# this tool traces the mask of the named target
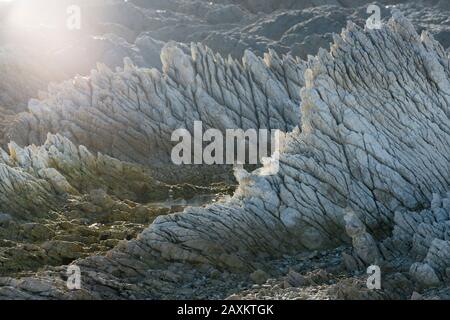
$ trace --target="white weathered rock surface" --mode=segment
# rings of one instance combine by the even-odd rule
[[[305,63],[288,56],[281,58],[272,50],[262,60],[247,50],[242,64],[232,59],[225,60],[202,45],[192,45],[192,55],[188,56],[179,48],[169,44],[162,51],[163,74],[155,69],[140,69],[131,64],[130,59],[125,59],[125,68],[115,73],[102,64],[92,71],[90,77],[77,77],[73,80],[50,86],[47,96],[40,100],[33,99],[29,103],[30,112],[20,114],[7,131],[8,137],[20,145],[41,144],[45,141],[48,132],[61,134],[77,144],[122,160],[157,166],[166,166],[171,164],[170,155],[174,144],[171,140],[172,131],[183,127],[193,132],[194,121],[203,121],[204,130],[211,128],[222,130],[238,128],[246,129],[279,129],[288,132],[299,122],[300,89],[304,84]],[[165,170],[174,174],[176,170]]]
[[[450,168],[450,62],[444,50],[427,32],[419,36],[411,25],[398,11],[394,11],[392,20],[380,30],[365,31],[350,22],[341,35],[337,36],[330,52],[322,51],[307,64],[299,63],[301,69],[308,65],[304,78],[305,85],[301,91],[301,124],[289,134],[280,158],[280,172],[273,177],[262,176],[257,172],[241,176],[239,188],[231,201],[202,208],[190,208],[181,213],[160,217],[135,240],[122,243],[105,256],[95,256],[75,262],[83,269],[83,293],[95,298],[151,298],[164,296],[181,282],[194,275],[191,266],[210,265],[224,270],[249,272],[259,269],[265,258],[306,250],[333,247],[354,240],[356,255],[366,263],[372,263],[374,254],[383,265],[390,265],[396,272],[380,295],[385,298],[401,295],[411,297],[414,282],[447,290],[450,244],[448,240]],[[244,71],[233,62],[226,62],[195,46],[192,59],[169,47],[163,55],[167,79],[162,79],[158,72],[137,69],[127,65],[124,71],[114,74],[107,70],[93,73],[92,80],[102,84],[117,81],[118,85],[113,93],[131,112],[139,108],[136,104],[139,89],[133,92],[119,80],[124,75],[147,79],[146,84],[156,83],[172,94],[160,96],[157,86],[151,95],[165,101],[183,100],[200,92],[221,109],[223,96],[214,92],[214,83],[202,71],[202,65],[207,64],[210,70],[220,70],[224,64],[230,68],[230,74],[248,84],[248,77],[238,78]],[[50,92],[48,100],[31,102],[32,114],[24,118],[32,124],[31,117],[79,142],[84,138],[76,135],[71,122],[65,126],[55,122],[47,109],[55,112],[65,97],[70,97],[69,104],[76,111],[78,106],[91,106],[89,97],[94,97],[95,105],[103,106],[99,95],[92,95],[85,79],[79,79],[67,90],[67,83]],[[80,293],[66,291],[58,273],[48,273],[39,279],[1,280],[0,296],[69,297]],[[286,117],[280,102],[290,101],[279,92],[287,92],[286,87],[276,85],[277,92],[264,91],[273,103],[268,110],[276,125],[294,125],[284,120],[300,118],[290,109]],[[244,74],[252,74],[255,86],[276,78],[261,61],[248,54]],[[30,124],[29,135],[21,135],[19,129],[13,133],[17,138],[40,139],[40,132]],[[232,119],[232,103],[222,109],[226,120]],[[66,111],[57,113],[60,120],[79,117]],[[260,113],[256,100],[250,100],[249,112]],[[43,285],[24,286],[24,281],[36,281]],[[36,290],[49,281],[53,283],[44,291]],[[106,130],[99,123],[95,132]],[[202,115],[197,99],[196,110]],[[104,96],[107,100],[111,93],[105,92]]]

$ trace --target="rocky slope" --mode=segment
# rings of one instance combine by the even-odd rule
[[[45,269],[30,276],[0,278],[0,298],[212,298],[236,293],[233,298],[245,297],[249,292],[238,293],[252,281],[271,288],[268,295],[277,290],[295,291],[289,298],[310,296],[319,290],[318,298],[410,298],[416,290],[426,297],[448,298],[450,250],[448,231],[450,216],[450,158],[449,59],[443,47],[427,32],[417,35],[413,25],[396,9],[391,20],[380,30],[364,30],[350,22],[340,36],[335,35],[330,51],[321,50],[307,62],[270,53],[264,62],[248,52],[242,65],[233,60],[225,60],[201,46],[193,46],[191,57],[170,45],[163,52],[163,73],[136,68],[128,63],[116,73],[102,67],[87,79],[82,78],[51,88],[47,96],[30,102],[30,112],[22,115],[19,123],[8,128],[9,135],[20,144],[41,143],[47,130],[60,135],[50,136],[43,146],[21,148],[12,143],[9,155],[2,154],[3,189],[6,196],[1,208],[21,218],[20,214],[30,212],[32,216],[58,209],[62,197],[89,192],[87,186],[94,181],[92,188],[107,187],[115,202],[131,199],[138,203],[141,187],[157,199],[160,192],[174,187],[159,182],[147,167],[125,186],[117,182],[140,166],[136,162],[152,167],[156,160],[145,162],[136,155],[161,137],[162,130],[146,130],[142,124],[161,123],[162,119],[171,119],[167,125],[198,117],[212,126],[217,124],[212,111],[217,111],[232,126],[263,115],[270,121],[248,122],[248,126],[281,128],[288,132],[281,154],[279,174],[272,176],[263,175],[265,168],[249,173],[242,169],[235,170],[239,186],[233,197],[205,207],[192,207],[171,215],[146,214],[157,219],[133,240],[121,242],[105,254],[94,254],[74,261],[82,270],[82,291],[69,291],[66,286],[66,266]],[[106,117],[123,121],[138,129],[117,131],[114,138],[130,140],[100,146],[79,127],[101,140],[108,139],[107,125],[101,125]],[[362,271],[370,264],[380,265],[383,273],[382,290],[372,291],[366,288]],[[143,132],[147,133],[145,146],[135,146],[130,141]],[[92,155],[78,143],[120,159]],[[105,157],[111,164],[105,173],[98,164]],[[22,200],[22,187],[32,197]],[[309,252],[321,251],[318,262]],[[117,101],[130,112],[122,115]],[[202,102],[212,104],[214,108],[202,109]],[[146,90],[152,90],[150,95],[154,102],[149,104]],[[148,205],[132,205],[146,211]],[[106,193],[100,193],[101,199],[110,199]],[[245,86],[253,89],[251,99]],[[154,146],[155,150],[165,150],[164,146]],[[281,279],[263,283],[270,277]],[[269,287],[282,280],[276,289]],[[100,196],[94,192],[89,201]],[[163,110],[166,117],[156,117]],[[112,210],[101,206],[100,212]],[[150,116],[142,122],[142,114]]]

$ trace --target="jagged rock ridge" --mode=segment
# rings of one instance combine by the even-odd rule
[[[122,160],[163,167],[171,163],[170,157],[172,148],[171,135],[174,130],[184,128],[193,132],[194,121],[202,121],[205,129],[214,128],[223,132],[227,129],[279,129],[288,133],[299,121],[300,88],[304,85],[303,74],[307,64],[288,56],[280,57],[272,50],[262,59],[247,51],[242,64],[232,59],[225,60],[202,45],[192,45],[192,56],[185,55],[182,50],[170,44],[162,50],[163,74],[155,69],[142,69],[135,67],[127,58],[125,68],[115,73],[102,64],[89,78],[77,77],[72,81],[50,86],[48,94],[40,100],[33,99],[29,103],[30,112],[20,114],[7,131],[8,137],[20,145],[40,144],[45,141],[48,132],[64,135],[77,145],[83,145],[91,150],[101,152]]]
[[[158,297],[191,272],[190,265],[207,264],[224,270],[249,271],[264,265],[265,258],[295,251],[326,248],[353,241],[356,259],[365,264],[374,262],[393,266],[400,274],[404,269],[410,276],[401,278],[401,286],[395,278],[388,289],[380,294],[384,298],[392,297],[393,293],[405,296],[412,294],[406,283],[448,287],[448,240],[445,230],[449,219],[448,196],[450,181],[450,153],[449,64],[444,49],[425,32],[420,37],[411,25],[398,11],[394,11],[393,18],[380,30],[364,31],[350,23],[340,37],[336,37],[330,52],[322,51],[310,61],[304,77],[305,85],[301,92],[301,126],[289,133],[281,157],[279,175],[267,177],[254,173],[238,172],[239,189],[229,202],[201,208],[190,208],[181,213],[160,217],[135,240],[123,243],[105,256],[96,256],[75,262],[84,270],[84,286],[81,292],[68,292],[57,273],[43,274],[37,279],[26,278],[21,280],[3,279],[0,295],[35,297],[92,297],[115,298]],[[181,73],[177,81],[183,82],[192,73]]]

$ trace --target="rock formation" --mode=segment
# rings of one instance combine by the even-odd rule
[[[366,11],[368,1],[260,1],[212,1],[193,0],[139,1],[104,0],[90,1],[81,0],[57,2],[46,0],[18,0],[13,3],[0,4],[0,24],[3,31],[0,37],[0,45],[10,47],[8,57],[2,58],[2,71],[7,73],[0,84],[0,105],[10,109],[23,111],[29,99],[38,97],[38,90],[45,90],[48,82],[60,82],[64,79],[70,79],[76,75],[88,75],[98,62],[103,63],[112,69],[121,66],[124,58],[129,57],[136,66],[161,68],[160,50],[167,41],[178,41],[180,47],[199,42],[225,57],[241,58],[248,49],[259,57],[270,50],[276,51],[278,55],[287,54],[306,59],[308,54],[315,55],[320,47],[328,49],[333,33],[339,33],[349,19],[362,26],[370,15]],[[387,20],[390,14],[385,5],[396,4],[418,28],[428,30],[448,48],[449,23],[447,18],[449,9],[444,0],[437,4],[426,1],[422,3],[410,3],[406,1],[379,1],[382,19]],[[39,11],[41,15],[33,16],[35,25],[18,28],[7,17],[19,6],[15,3],[24,3],[33,12]],[[65,21],[67,5],[81,5],[83,24],[81,30],[68,30]],[[43,12],[38,7],[51,1],[53,10]],[[15,91],[16,84],[25,88],[20,92]]]
[[[62,134],[78,145],[83,145],[91,150],[101,152],[122,160],[161,167],[171,163],[170,155],[174,144],[171,140],[172,131],[183,128],[193,131],[194,121],[202,121],[205,128],[215,128],[223,131],[236,128],[249,129],[278,129],[288,132],[299,122],[300,89],[304,83],[303,74],[307,64],[288,56],[281,58],[274,52],[270,52],[262,59],[247,51],[242,64],[232,59],[225,60],[202,45],[192,45],[191,56],[186,55],[181,49],[169,44],[162,50],[163,74],[155,69],[137,68],[126,58],[124,68],[115,73],[103,65],[92,71],[89,78],[77,77],[72,81],[50,86],[48,94],[40,100],[29,101],[29,112],[18,115],[16,120],[7,130],[8,137],[20,145],[41,144],[45,141],[48,132]]]
[[[353,245],[352,253],[343,255],[347,268],[356,269],[377,263],[385,273],[382,291],[371,291],[362,287],[357,277],[342,281],[336,288],[335,298],[409,298],[415,290],[436,290],[438,297],[448,293],[450,259],[448,239],[450,174],[450,63],[444,48],[426,32],[418,36],[413,25],[395,9],[391,20],[379,30],[364,30],[350,22],[340,36],[335,36],[330,52],[323,50],[306,62],[269,54],[264,61],[247,52],[242,66],[232,60],[225,60],[201,46],[193,46],[190,58],[171,45],[162,53],[164,74],[154,70],[138,69],[127,62],[124,70],[114,73],[102,66],[87,79],[79,78],[51,88],[46,98],[30,102],[30,113],[21,115],[20,125],[13,125],[8,132],[18,144],[41,143],[47,131],[64,135],[50,136],[45,146],[21,149],[12,143],[12,150],[24,150],[3,155],[3,175],[17,181],[29,180],[27,187],[37,191],[37,196],[25,203],[32,208],[43,202],[42,208],[52,207],[52,193],[68,194],[82,178],[45,160],[65,152],[51,146],[63,141],[84,167],[86,162],[81,155],[87,152],[80,144],[123,160],[148,165],[146,149],[164,152],[165,146],[151,144],[164,132],[181,122],[199,117],[211,126],[223,124],[280,128],[288,132],[281,154],[279,174],[272,176],[263,175],[264,168],[249,173],[242,169],[235,170],[239,187],[231,199],[200,208],[188,208],[182,212],[160,216],[134,240],[123,241],[106,254],[81,258],[73,262],[82,269],[83,290],[71,291],[66,288],[66,267],[52,268],[30,277],[5,277],[0,279],[0,298],[129,298],[192,297],[192,292],[183,293],[183,286],[214,272],[233,274],[248,274],[268,267],[270,259],[315,250],[326,250],[345,245]],[[133,125],[115,131],[114,141],[108,138],[111,121]],[[303,279],[291,272],[290,283],[301,284]],[[222,120],[214,118],[210,110],[219,110]],[[129,113],[121,114],[118,102]],[[6,205],[4,209],[15,212],[15,207]],[[12,187],[6,178],[5,191]],[[18,198],[12,191],[8,199]],[[61,170],[37,170],[49,167]],[[125,189],[133,190],[133,181]],[[107,170],[105,180],[110,178]]]

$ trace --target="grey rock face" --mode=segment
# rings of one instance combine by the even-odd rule
[[[396,212],[394,219],[395,223],[392,236],[382,242],[379,246],[385,257],[385,259],[394,263],[399,256],[408,258],[410,266],[410,273],[418,282],[425,286],[434,286],[444,283],[448,281],[448,276],[446,272],[450,259],[448,232],[448,228],[450,216],[450,208],[448,205],[448,192],[447,195],[441,198],[438,194],[434,194],[432,200],[430,208],[420,211],[413,212],[409,211],[403,212]]]
[[[193,275],[192,265],[211,265],[222,270],[251,272],[260,268],[267,256],[276,257],[286,253],[335,247],[352,239],[357,256],[366,263],[380,262],[400,270],[387,277],[386,291],[373,294],[388,298],[402,293],[411,297],[414,280],[427,286],[443,285],[449,263],[448,221],[449,217],[450,156],[449,61],[443,47],[427,33],[417,34],[413,26],[398,11],[394,11],[392,20],[380,30],[363,30],[350,22],[340,37],[336,35],[330,53],[323,50],[306,64],[297,62],[301,69],[306,70],[303,77],[294,77],[295,88],[304,80],[301,92],[301,117],[290,110],[287,117],[276,101],[288,101],[289,86],[277,85],[275,69],[248,53],[243,67],[232,61],[227,62],[196,45],[190,58],[174,47],[168,47],[163,55],[164,80],[156,71],[140,70],[128,65],[118,75],[104,69],[91,75],[91,82],[101,84],[113,82],[119,77],[113,99],[121,93],[124,97],[121,101],[130,110],[139,110],[139,91],[130,91],[121,78],[137,78],[156,90],[151,95],[162,99],[193,97],[197,87],[212,102],[222,101],[224,95],[214,95],[214,83],[205,76],[203,65],[208,65],[210,70],[230,69],[231,75],[252,74],[255,83],[242,80],[249,85],[272,82],[278,90],[269,109],[276,125],[296,125],[286,120],[300,119],[299,126],[288,134],[281,154],[279,174],[269,177],[261,175],[263,168],[249,174],[238,174],[239,187],[232,200],[202,208],[188,208],[182,213],[158,217],[137,239],[122,243],[105,256],[95,256],[75,262],[85,271],[83,293],[96,298],[157,297]],[[24,116],[25,123],[32,123],[32,117],[43,123],[52,117],[45,109],[57,108],[64,97],[72,97],[71,107],[77,110],[76,101],[89,102],[92,96],[96,105],[101,106],[100,85],[96,85],[99,95],[91,95],[85,80],[78,79],[78,84],[51,92],[48,99],[31,103],[32,113]],[[1,280],[0,297],[31,295],[39,298],[43,294],[23,284],[27,281],[52,282],[45,292],[47,296],[66,298],[78,294],[66,291],[63,280],[54,273],[37,279]],[[30,125],[29,135],[17,128],[11,133],[18,138],[40,139],[38,131]],[[51,126],[79,143],[80,138],[54,121],[47,121]],[[221,109],[232,120],[232,107]],[[262,110],[250,104],[249,112]],[[177,114],[179,108],[172,108],[171,114]],[[296,65],[289,57],[289,66]],[[106,100],[111,95],[105,91]],[[157,94],[168,91],[172,94]]]
[[[355,251],[357,255],[364,263],[369,265],[378,264],[380,260],[379,254],[375,239],[367,232],[365,226],[354,213],[350,211],[345,213],[344,219],[346,223],[346,231],[348,235],[352,238],[352,244]]]
[[[411,266],[410,271],[411,275],[418,281],[422,284],[426,286],[436,286],[440,284],[440,280],[431,266],[427,264],[417,263],[415,263]]]

